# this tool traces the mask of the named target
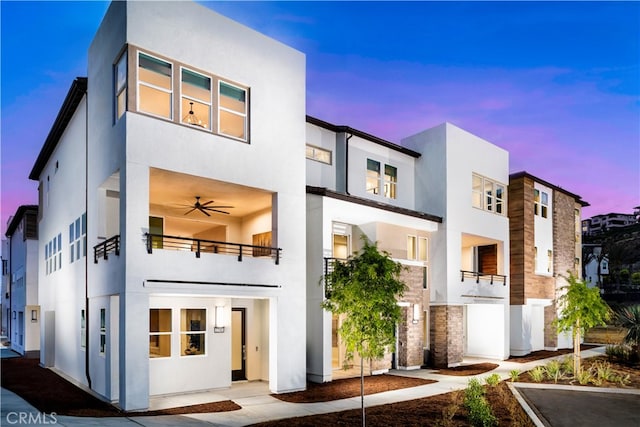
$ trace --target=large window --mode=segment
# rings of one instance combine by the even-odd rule
[[[506,186],[495,181],[474,173],[472,176],[472,206],[476,208],[480,209],[500,215],[506,215]]]
[[[219,84],[219,133],[225,135],[243,140],[247,140],[246,133],[246,123],[247,113],[246,90],[226,82],[220,81]]]
[[[205,354],[206,320],[206,309],[181,309],[181,318],[180,341],[181,349],[180,354],[184,356],[199,355]]]
[[[138,110],[158,116],[170,119],[172,118],[172,64],[143,53],[139,53],[138,60]]]
[[[149,330],[150,334],[149,343],[149,355],[151,358],[166,357],[171,357],[172,309],[150,309],[150,315]]]
[[[123,115],[127,108],[127,52],[125,51],[116,64],[114,73],[115,77],[115,106],[116,120],[120,118]]]
[[[81,348],[85,348],[86,346],[86,313],[84,309],[82,309],[80,315],[80,324],[81,322],[80,335],[81,333],[80,340]]]
[[[331,151],[327,150],[307,144],[306,147],[306,158],[330,165],[332,162],[332,155]]]
[[[181,107],[182,111],[181,118],[182,123],[200,127],[206,129],[211,129],[211,78],[186,69],[182,69],[181,78],[181,90],[182,96]]]
[[[47,275],[52,273],[62,268],[62,237],[60,233],[56,236],[45,245],[45,270]]]
[[[249,88],[208,73],[195,70],[180,62],[164,60],[147,53],[137,52],[138,63],[137,68],[137,106],[136,111],[167,119],[177,123],[191,126],[243,141],[249,141]],[[126,62],[119,62],[116,67],[115,89],[117,118],[126,108]],[[122,67],[124,80],[120,78]],[[174,103],[174,95],[180,101]],[[175,78],[173,70],[177,70]]]

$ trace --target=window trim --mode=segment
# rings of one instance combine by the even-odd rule
[[[149,360],[161,359],[165,359],[173,357],[173,309],[170,307],[149,307],[149,315],[151,318],[151,310],[169,310],[169,331],[162,331],[156,332],[149,330],[149,337],[156,336],[169,336],[169,355],[165,356],[161,355],[152,356],[149,348]]]
[[[106,353],[107,346],[106,337],[106,308],[100,308],[100,320],[99,329],[100,333],[99,338],[99,355],[104,357]]]
[[[500,182],[477,173],[472,172],[471,193],[471,206],[476,209],[477,209],[500,216],[507,216],[508,198],[508,186]],[[474,183],[476,179],[480,179],[480,185],[479,190],[476,189]],[[502,197],[497,198],[498,189],[502,189]],[[500,212],[498,212],[498,205],[500,208]],[[491,192],[486,192],[488,188]]]
[[[200,310],[204,311],[204,321],[203,325],[204,329],[199,331],[183,330],[181,323],[179,327],[178,333],[179,339],[179,357],[182,358],[205,357],[208,356],[207,347],[207,334],[209,331],[208,324],[208,320],[209,310],[205,307],[184,307],[179,309],[180,311],[180,324],[182,318],[182,311],[191,310]],[[183,354],[182,343],[182,335],[194,335],[196,334],[202,335],[203,339],[203,349],[201,354]]]
[[[113,66],[114,72],[114,123],[117,123],[124,115],[128,109],[128,77],[129,70],[128,61],[128,49],[125,49],[117,59]],[[119,66],[124,62],[124,81],[121,87],[119,85],[118,74]],[[122,112],[119,111],[119,102],[121,94],[124,94],[124,104]]]
[[[178,117],[180,124],[186,125],[192,127],[198,127],[201,129],[208,131],[212,131],[213,127],[213,93],[212,86],[215,80],[210,76],[190,68],[190,67],[180,64],[179,69],[180,94],[179,111]],[[201,76],[209,80],[209,99],[206,101],[185,94],[183,88],[184,83],[183,78],[183,72],[185,71]],[[191,102],[203,104],[209,106],[209,113],[207,119],[207,126],[201,126],[197,124],[191,124],[183,121],[183,120],[187,113],[182,109],[182,99],[186,99]]]
[[[225,79],[221,78],[217,78],[217,130],[216,134],[245,142],[248,142],[248,126],[249,96],[249,92],[248,88],[240,86]],[[242,113],[223,107],[221,101],[221,88],[223,84],[243,91],[245,95],[244,106],[244,112]],[[243,117],[243,128],[244,138],[240,138],[223,132],[220,128],[222,122],[221,117],[221,112],[224,112],[238,116]]]

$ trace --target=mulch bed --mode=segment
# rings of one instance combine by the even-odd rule
[[[556,351],[542,350],[533,352],[527,355],[521,356],[512,356],[507,360],[511,362],[524,363],[544,359],[561,355],[569,354],[573,354],[573,349],[560,349]],[[581,351],[599,347],[598,345],[584,345],[584,343],[581,347]]]
[[[434,373],[445,375],[456,376],[464,376],[477,375],[485,373],[497,368],[500,365],[492,363],[476,363],[478,364],[465,365],[454,367],[442,369]]]
[[[307,383],[307,390],[303,391],[281,394],[272,394],[272,396],[280,400],[293,403],[304,403],[323,402],[354,397],[361,395],[361,381],[360,377],[352,378],[340,379],[325,383],[320,384],[311,382]],[[424,385],[437,382],[438,381],[407,377],[395,375],[383,374],[384,375],[365,376],[364,381],[365,395]]]
[[[162,410],[139,412],[125,412],[97,398],[77,387],[52,371],[39,366],[37,359],[21,358],[1,359],[1,386],[17,394],[39,410],[48,413],[54,412],[58,415],[64,415],[84,417],[125,417],[217,412],[239,410],[240,406],[231,401],[223,401]]]
[[[366,425],[370,427],[409,426],[419,426],[438,425],[454,427],[469,427],[468,412],[464,407],[462,390],[419,399],[371,407],[365,409]],[[509,391],[507,385],[503,382],[494,387],[487,387],[486,397],[490,404],[500,426],[534,427],[534,425]],[[354,409],[345,411],[310,416],[291,418],[255,424],[254,426],[267,427],[344,426],[361,426],[361,409]]]

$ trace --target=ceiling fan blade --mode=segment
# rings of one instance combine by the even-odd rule
[[[197,209],[207,216],[211,216],[210,215],[207,211],[206,213],[206,210],[200,207]]]
[[[208,208],[207,210],[224,214],[230,214],[229,212],[218,210],[219,209]]]
[[[197,209],[195,207],[185,213],[184,215],[188,215],[189,214],[195,210]]]
[[[216,205],[214,206],[210,206],[204,207],[204,209],[211,210],[213,209],[214,210],[217,208],[234,208],[234,206],[228,206]]]
[[[211,200],[205,203],[199,205],[203,207],[208,205],[214,202],[215,201]]]

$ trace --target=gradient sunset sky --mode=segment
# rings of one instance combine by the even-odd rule
[[[580,196],[592,205],[583,210],[583,217],[612,212],[630,213],[640,202],[640,2],[453,2],[204,2],[200,3],[307,54],[307,114],[335,124],[346,125],[397,143],[404,137],[447,121],[510,151],[510,173],[524,170]],[[27,178],[74,77],[87,75],[87,51],[109,2],[16,2],[0,2],[1,25],[1,230],[4,237],[7,220],[21,204],[37,204],[37,183]],[[199,43],[196,34],[193,39],[179,43]]]

